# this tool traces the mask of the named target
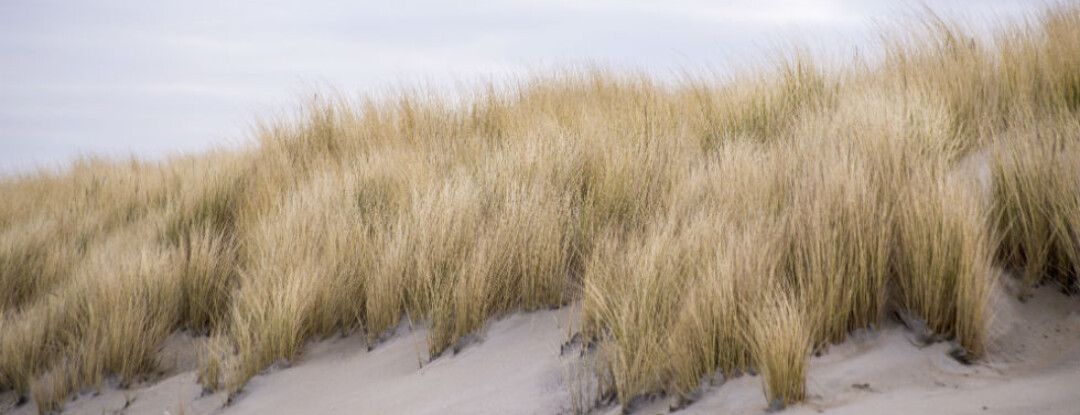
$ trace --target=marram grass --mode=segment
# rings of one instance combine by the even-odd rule
[[[153,374],[157,349],[177,329],[208,337],[198,374],[204,388],[235,393],[266,366],[302,353],[305,342],[340,332],[366,336],[375,347],[386,332],[406,321],[427,326],[426,357],[437,358],[502,314],[581,303],[583,337],[599,343],[581,379],[596,379],[596,394],[627,404],[639,395],[664,394],[689,398],[709,374],[759,372],[769,403],[794,404],[805,397],[809,353],[843,340],[850,331],[880,324],[893,306],[912,312],[943,337],[955,339],[974,358],[985,353],[989,293],[996,288],[995,267],[1012,270],[1028,287],[1046,281],[1076,287],[1080,258],[1080,9],[1056,5],[1028,22],[1003,28],[990,38],[969,35],[963,28],[931,19],[920,30],[890,37],[879,60],[831,68],[799,54],[753,75],[722,79],[692,77],[673,83],[595,68],[535,76],[511,85],[492,85],[456,102],[419,91],[356,102],[338,99],[307,102],[293,119],[264,122],[250,147],[150,162],[84,159],[59,172],[44,171],[0,179],[0,387],[31,397],[42,412],[61,407],[70,394],[113,377],[128,385]],[[960,166],[973,160],[989,173],[979,178]]]

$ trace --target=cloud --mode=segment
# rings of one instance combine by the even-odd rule
[[[0,104],[0,170],[68,159],[77,152],[134,153],[147,156],[204,148],[239,132],[253,115],[287,104],[311,83],[336,85],[340,91],[377,91],[391,84],[421,81],[438,86],[486,76],[525,73],[531,68],[592,62],[672,74],[686,67],[727,67],[729,63],[764,59],[761,52],[787,39],[820,37],[825,43],[854,39],[867,30],[869,21],[890,16],[893,2],[843,0],[667,1],[623,0],[577,1],[373,1],[195,0],[180,2],[101,0],[90,2],[47,0],[6,0],[0,3]],[[1007,3],[1019,10],[1033,2]]]

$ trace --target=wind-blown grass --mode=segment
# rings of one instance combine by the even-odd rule
[[[691,77],[675,83],[595,68],[565,71],[477,89],[458,101],[415,90],[355,101],[333,98],[306,102],[295,117],[261,123],[250,146],[157,162],[80,160],[66,170],[0,178],[0,386],[33,398],[41,412],[59,408],[70,393],[114,377],[126,385],[152,375],[158,348],[176,329],[209,336],[198,375],[203,387],[235,393],[267,366],[294,359],[309,341],[342,332],[366,336],[373,348],[405,320],[427,326],[426,359],[459,350],[491,320],[508,313],[580,302],[583,338],[596,348],[587,367],[601,394],[627,406],[638,396],[665,394],[689,400],[711,374],[762,373],[767,401],[789,405],[805,398],[809,354],[843,340],[853,330],[879,326],[894,306],[921,318],[940,336],[954,339],[975,359],[985,353],[989,295],[995,288],[995,266],[1015,270],[1027,287],[1045,281],[1080,285],[1080,14],[1075,6],[1055,6],[1029,22],[1007,27],[989,39],[931,17],[920,31],[886,38],[881,59],[834,68],[799,53],[759,72],[723,79]],[[971,160],[989,175],[969,180]]]
[[[990,295],[995,281],[991,269],[991,232],[986,207],[981,205],[977,186],[965,178],[949,178],[932,171],[914,173],[924,176],[910,182],[901,195],[898,216],[895,267],[899,303],[922,318],[933,332],[952,334],[971,356],[978,357],[984,353]]]
[[[1080,218],[1077,214],[1080,209],[1080,142],[1077,138],[1080,131],[1073,118],[1068,122],[1046,122],[1012,132],[1001,138],[991,147],[994,202],[993,210],[998,230],[1003,240],[997,252],[1006,265],[1015,268],[1025,284],[1030,287],[1046,279],[1074,290],[1080,287]]]

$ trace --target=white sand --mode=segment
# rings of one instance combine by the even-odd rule
[[[423,348],[423,330],[413,335],[405,328],[370,352],[361,336],[330,339],[309,346],[293,366],[255,377],[230,406],[224,406],[221,394],[202,396],[183,345],[191,345],[194,340],[179,336],[170,341],[162,381],[125,392],[109,388],[99,394],[85,393],[65,407],[65,413],[80,414],[355,414],[553,414],[570,412],[570,396],[567,378],[576,354],[560,355],[560,345],[567,339],[568,312],[564,310],[519,314],[491,324],[481,340],[456,355],[446,355],[418,369],[417,348]],[[968,367],[947,356],[948,344],[941,343],[921,348],[909,341],[910,333],[895,323],[880,330],[860,332],[811,361],[808,383],[810,400],[783,411],[787,414],[918,414],[1080,414],[1080,298],[1064,296],[1051,288],[1042,288],[1026,304],[1000,295],[988,358]],[[767,405],[762,393],[760,377],[746,375],[705,389],[700,399],[677,413],[685,414],[763,414]],[[635,407],[634,414],[668,413],[668,400],[660,399]],[[36,413],[32,403],[11,409],[16,414]],[[619,407],[606,407],[596,412],[618,414]]]
[[[412,414],[552,414],[567,411],[569,389],[563,386],[564,375],[559,354],[561,342],[566,338],[566,327],[559,321],[560,313],[549,311],[516,315],[491,325],[483,342],[466,348],[456,355],[444,356],[419,369],[417,347],[424,348],[423,331],[418,331],[416,337],[406,332],[368,352],[358,336],[320,344],[301,362],[294,367],[271,375],[253,379],[226,414],[370,413],[375,414],[405,413]],[[567,312],[560,315],[565,322]]]
[[[920,348],[909,340],[912,334],[896,323],[876,332],[859,331],[842,344],[834,346],[823,356],[812,359],[808,375],[809,401],[784,410],[784,414],[1054,414],[1080,414],[1080,299],[1063,295],[1053,288],[1041,288],[1028,303],[1021,304],[1012,297],[1000,296],[997,301],[990,348],[984,361],[966,367],[948,356],[949,344],[940,343]],[[760,377],[744,376],[709,389],[701,399],[678,413],[683,414],[762,414],[766,405]],[[657,402],[635,413],[650,414],[665,412],[667,402]]]

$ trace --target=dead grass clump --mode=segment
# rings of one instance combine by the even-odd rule
[[[765,290],[764,296],[749,323],[749,338],[755,361],[762,374],[765,393],[771,408],[782,408],[794,403],[802,401],[806,395],[806,375],[811,352],[813,331],[806,321],[806,314],[802,311],[808,306],[798,304],[797,300],[787,297],[782,290]]]
[[[585,270],[583,309],[586,331],[590,331],[600,339],[602,366],[609,371],[612,384],[605,388],[614,393],[624,408],[634,397],[660,391],[664,385],[660,370],[665,366],[667,353],[666,333],[677,319],[691,275],[686,251],[678,241],[679,236],[668,227],[647,238],[635,238],[622,245],[614,238],[604,238]]]
[[[454,286],[454,340],[481,329],[489,317],[519,308],[527,310],[560,305],[566,301],[571,238],[569,234],[569,203],[565,198],[551,197],[542,192],[525,188],[512,188],[504,194],[499,211],[485,227],[486,231],[478,237],[475,248],[463,268],[461,278]]]
[[[688,401],[705,376],[718,370],[731,377],[753,365],[747,329],[761,283],[775,278],[781,263],[783,245],[779,243],[783,229],[780,218],[790,192],[782,164],[775,147],[741,140],[722,145],[676,186],[669,216],[683,231],[680,239],[690,252],[679,259],[687,261],[683,266],[689,269],[688,290],[677,317],[666,337],[667,346],[672,352],[662,370],[667,383],[664,389]]]
[[[397,315],[406,310],[415,320],[422,317],[429,319],[428,342],[428,356],[437,356],[454,342],[454,305],[455,287],[466,278],[463,271],[467,260],[476,248],[475,242],[483,232],[488,213],[493,209],[494,198],[488,194],[469,176],[462,174],[450,178],[447,183],[415,199],[410,211],[403,217],[398,237],[394,242],[392,263],[385,266],[397,272],[390,274],[402,294],[404,309],[393,310]]]
[[[989,312],[989,299],[994,282],[991,266],[991,238],[986,209],[978,193],[978,187],[968,179],[956,176],[948,177],[939,169],[919,172],[909,183],[899,199],[896,231],[895,264],[899,303],[905,308],[912,311],[926,322],[929,329],[937,333],[954,336],[972,358],[983,355]]]
[[[80,301],[76,299],[55,297],[43,300],[17,314],[9,315],[3,331],[0,335],[0,381],[5,387],[22,394],[30,390],[31,383],[35,376],[48,368],[56,358],[67,350],[72,339],[70,333],[66,333],[76,320],[75,307],[65,304],[70,301]]]
[[[210,153],[201,158],[181,158],[173,160],[168,171],[162,173],[170,186],[161,207],[168,213],[162,236],[167,243],[187,249],[183,246],[192,244],[191,237],[198,237],[205,232],[232,233],[245,205],[245,197],[252,178],[244,177],[247,170],[247,156],[243,154]]]
[[[33,305],[12,328],[0,337],[3,380],[17,390],[24,391],[33,384],[31,392],[39,408],[57,407],[71,393],[85,386],[99,385],[104,377],[115,376],[123,386],[154,369],[158,348],[176,326],[180,312],[180,287],[171,256],[153,246],[139,248],[139,242],[154,238],[147,227],[137,227],[129,233],[118,234],[98,250],[89,254],[87,262],[57,294]]]
[[[109,265],[116,273],[113,281],[81,280],[76,283],[76,292],[91,298],[85,302],[84,319],[76,330],[82,337],[79,341],[82,347],[76,357],[82,365],[92,368],[100,367],[103,373],[118,376],[122,384],[130,384],[138,375],[151,372],[156,364],[156,355],[158,348],[175,328],[179,317],[180,307],[180,295],[179,279],[175,275],[174,265],[167,256],[154,253],[142,252],[140,256],[127,258],[128,265],[119,266]],[[96,278],[88,276],[76,278]]]
[[[299,351],[309,329],[304,326],[305,314],[315,303],[316,298],[312,284],[305,284],[303,274],[282,274],[276,278],[289,280],[278,285],[260,280],[250,280],[251,285],[245,285],[243,290],[237,294],[230,318],[229,337],[234,346],[229,352],[235,351],[235,355],[208,357],[212,359],[236,361],[232,373],[225,377],[225,385],[230,395],[237,393],[249,379],[271,364],[293,359]],[[212,362],[204,362],[207,374],[213,372]]]
[[[889,270],[890,249],[893,239],[890,226],[893,216],[888,196],[883,195],[865,161],[858,153],[842,148],[831,148],[823,143],[810,159],[802,159],[798,174],[802,175],[793,186],[793,197],[785,218],[787,225],[786,236],[782,239],[787,245],[781,272],[800,304],[806,305],[807,322],[815,347],[842,341],[848,332],[880,322],[887,298],[886,288]]]
[[[712,226],[696,225],[705,231],[694,236],[699,245],[692,282],[677,317],[666,337],[670,353],[662,369],[670,384],[664,389],[688,401],[706,376],[718,370],[726,376],[734,376],[748,369],[755,364],[752,340],[748,335],[751,322],[759,306],[757,298],[765,282],[774,281],[779,264],[777,252],[763,253],[777,250],[781,246],[776,243],[778,228],[765,219],[739,225],[717,222]]]
[[[180,320],[182,324],[196,331],[207,332],[225,324],[232,294],[238,279],[236,261],[237,247],[230,234],[220,233],[207,228],[197,232],[193,232],[184,241],[176,254],[180,273],[179,279],[183,298]]]
[[[362,218],[358,217],[356,201],[351,192],[338,190],[355,188],[354,176],[341,172],[325,172],[294,192],[282,203],[244,225],[248,232],[241,235],[243,247],[241,262],[247,266],[239,274],[238,288],[233,295],[228,316],[228,338],[234,342],[236,353],[235,376],[228,381],[232,393],[266,366],[281,359],[291,360],[307,338],[329,335],[335,328],[351,329],[361,325],[364,293],[363,272],[372,268],[374,250],[368,244]]]
[[[20,223],[13,225],[0,235],[0,310],[16,310],[37,299],[43,293],[55,287],[68,277],[81,256],[78,247],[68,243],[56,243],[64,231],[55,221],[44,220],[27,223]]]
[[[714,148],[734,139],[743,138],[758,142],[771,142],[787,135],[792,129],[797,127],[801,116],[824,110],[835,104],[838,86],[836,78],[831,76],[805,51],[795,51],[792,57],[777,60],[771,66],[754,70],[750,76],[739,76],[717,87],[714,80],[700,80],[691,78],[689,84],[678,91],[682,100],[681,117],[692,117],[701,148]]]
[[[991,174],[993,179],[994,209],[993,215],[1002,239],[997,254],[1007,266],[1017,268],[1024,284],[1030,287],[1046,279],[1065,286],[1077,284],[1080,279],[1080,180],[1080,142],[1076,116],[1065,117],[1072,121],[1050,124],[1063,126],[1053,129],[1037,125],[1001,138],[992,148]]]

